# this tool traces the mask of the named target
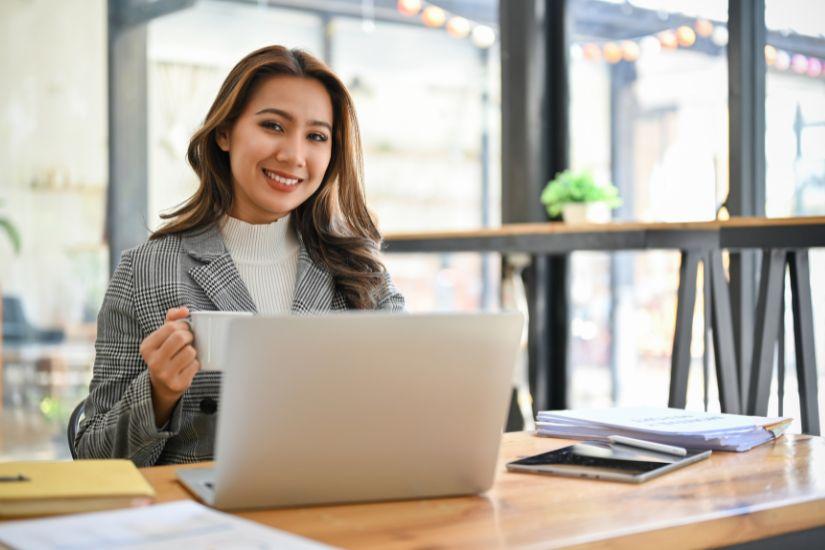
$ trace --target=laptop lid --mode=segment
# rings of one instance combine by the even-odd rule
[[[396,314],[376,312],[350,312],[311,316],[254,317],[234,319],[230,325],[217,431],[214,506],[229,509],[428,497],[485,492],[492,484],[502,430],[505,423],[523,320],[521,313],[443,314]]]

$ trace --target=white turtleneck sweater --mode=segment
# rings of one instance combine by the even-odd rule
[[[268,224],[253,225],[226,215],[220,229],[226,246],[260,314],[290,313],[294,293],[299,245],[296,235],[289,225],[289,216]]]

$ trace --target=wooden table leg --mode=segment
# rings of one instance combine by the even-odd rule
[[[820,435],[818,400],[817,373],[813,324],[812,301],[808,253],[805,249],[792,251],[788,255],[791,284],[797,376],[801,413],[802,431],[807,434]]]
[[[670,389],[668,406],[674,408],[684,408],[686,404],[687,385],[691,359],[690,351],[696,294],[698,264],[702,255],[699,251],[683,250],[681,254],[680,275],[677,304],[677,311],[671,365]]]

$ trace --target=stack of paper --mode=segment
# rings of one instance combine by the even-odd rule
[[[567,438],[605,440],[612,435],[619,435],[698,450],[746,451],[758,445],[780,436],[791,422],[791,418],[772,418],[690,411],[679,409],[648,407],[625,407],[627,408],[589,409],[538,412],[537,425],[537,435]]]

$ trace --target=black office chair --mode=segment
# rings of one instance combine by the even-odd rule
[[[70,417],[67,429],[67,435],[70,452],[73,459],[77,459],[77,454],[75,444],[75,437],[78,431],[81,422],[85,415],[85,398],[74,409]]]
[[[52,344],[62,342],[65,338],[65,332],[60,329],[41,329],[32,325],[26,317],[21,297],[7,295],[2,297],[2,337],[4,342],[11,343],[37,343]]]

